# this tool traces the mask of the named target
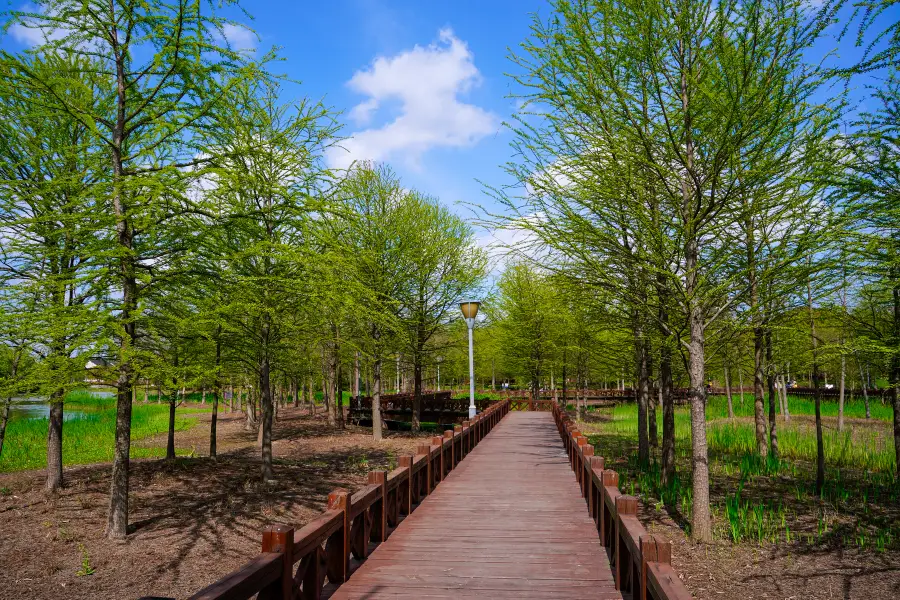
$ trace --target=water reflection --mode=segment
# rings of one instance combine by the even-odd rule
[[[47,419],[49,416],[50,408],[46,397],[20,397],[13,398],[10,410],[10,420],[31,419]],[[82,418],[88,415],[88,411],[84,410],[84,405],[78,405],[78,408],[66,406],[64,413],[64,420],[68,420]],[[92,395],[98,398],[109,398],[114,397],[114,393],[106,391],[91,391]]]

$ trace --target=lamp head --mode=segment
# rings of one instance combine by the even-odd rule
[[[460,308],[465,319],[474,319],[476,316],[481,302],[474,301],[469,301],[460,303]]]

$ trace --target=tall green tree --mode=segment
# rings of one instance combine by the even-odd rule
[[[471,227],[436,200],[414,191],[404,195],[401,201],[402,221],[415,225],[406,232],[408,243],[405,261],[409,276],[401,296],[405,354],[413,369],[413,431],[420,429],[423,383],[423,369],[435,351],[439,351],[436,335],[458,313],[458,304],[477,289],[486,272],[487,258],[484,251],[476,244]]]
[[[45,94],[45,110],[81,121],[98,139],[98,145],[108,159],[98,178],[94,194],[113,223],[110,233],[117,243],[114,261],[117,304],[117,402],[116,435],[107,529],[110,538],[124,538],[128,532],[128,503],[131,409],[135,370],[134,351],[142,297],[164,263],[179,251],[178,246],[159,242],[173,234],[182,215],[191,210],[192,201],[185,193],[185,179],[193,175],[185,168],[197,163],[202,150],[194,144],[196,130],[205,124],[236,81],[257,75],[256,67],[245,64],[245,57],[231,50],[222,39],[227,20],[215,12],[222,3],[202,0],[128,2],[124,0],[46,0],[36,3],[33,10],[11,12],[8,23],[44,31],[46,42],[31,52],[35,54],[56,53],[83,59],[92,77],[105,77],[107,83],[88,98],[65,93],[70,82],[65,74],[23,69],[16,80]]]
[[[85,62],[52,55],[5,58],[0,79],[0,233],[4,238],[0,254],[0,280],[6,292],[33,300],[17,305],[31,314],[20,322],[29,324],[28,347],[38,359],[33,385],[49,398],[50,406],[47,448],[47,492],[56,492],[63,484],[62,444],[65,394],[83,381],[86,358],[102,344],[110,316],[104,284],[105,266],[110,257],[110,238],[104,228],[110,224],[100,208],[96,193],[98,139],[91,128],[70,114],[46,110],[46,91],[33,85],[21,85],[20,78],[25,71],[45,78],[60,77],[59,91],[89,106],[102,78],[91,81],[83,76]]]

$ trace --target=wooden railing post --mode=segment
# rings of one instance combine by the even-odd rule
[[[620,519],[623,515],[636,515],[637,511],[637,497],[621,495],[615,499],[615,508],[616,510],[614,551],[615,563],[615,579],[616,589],[621,591],[623,580],[631,566],[630,560],[626,560],[628,549],[621,530]]]
[[[444,430],[444,439],[449,441],[449,456],[447,457],[444,474],[446,476],[456,465],[454,430]],[[443,448],[443,442],[442,444],[442,450]]]
[[[454,444],[457,446],[454,465],[459,462],[463,458],[465,453],[464,449],[463,430],[463,425],[454,425]]]
[[[373,505],[373,525],[370,540],[379,543],[384,542],[387,536],[387,512],[386,471],[380,470],[368,472],[368,484],[380,484],[380,491],[379,498]]]
[[[292,600],[293,588],[293,553],[294,529],[286,525],[275,525],[264,528],[262,539],[262,553],[281,553],[283,563],[281,577],[262,590],[260,596],[269,600]]]
[[[589,444],[585,444],[582,448],[583,463],[581,471],[582,475],[582,493],[589,506],[591,501],[589,499],[592,494],[592,474],[590,466],[590,461],[594,454],[594,450],[593,446]]]
[[[614,527],[615,516],[609,514],[609,508],[606,501],[607,487],[618,493],[618,474],[612,470],[604,470],[602,484],[600,500],[600,532],[601,542],[604,546],[608,547],[611,555],[614,551],[613,542],[610,538]]]
[[[424,487],[424,495],[430,495],[432,491],[432,485],[433,477],[431,469],[431,455],[430,457],[431,447],[429,444],[420,444],[417,448],[417,455],[425,455],[425,465],[423,468],[426,484]]]
[[[592,488],[592,492],[589,498],[589,513],[597,526],[599,531],[600,503],[602,500],[602,492],[604,483],[603,478],[603,471],[605,463],[604,458],[600,456],[591,456],[590,461],[590,465]],[[593,485],[594,475],[596,474],[599,485]]]
[[[433,436],[432,441],[432,459],[435,460],[433,456],[434,450],[436,446],[437,452],[436,464],[432,470],[435,474],[435,485],[444,479],[444,462],[443,441],[443,437],[439,436]]]
[[[671,564],[671,542],[660,539],[652,535],[646,535],[640,538],[641,567],[640,586],[640,600],[647,600],[648,596],[648,563],[659,563],[669,565]]]
[[[413,473],[414,459],[414,455],[405,455],[399,457],[399,465],[407,470],[407,476],[405,490],[402,491],[398,490],[398,493],[402,493],[401,506],[402,515],[411,515],[413,502],[418,503],[418,498],[417,494],[418,490],[415,484]]]
[[[340,583],[346,581],[349,574],[350,546],[351,516],[351,505],[349,492],[344,489],[336,489],[329,494],[327,508],[331,510],[341,510],[343,514],[343,525],[326,543],[326,571],[329,581]]]

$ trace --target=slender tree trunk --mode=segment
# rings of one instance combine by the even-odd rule
[[[177,391],[170,399],[169,406],[168,429],[167,439],[166,460],[175,460],[175,423],[176,409]]]
[[[412,431],[419,432],[421,427],[422,401],[422,367],[421,348],[413,357],[413,383],[414,387],[413,394],[412,427]]]
[[[699,243],[696,232],[689,231],[685,237],[685,290],[688,301],[688,314],[690,337],[688,345],[688,371],[690,383],[690,406],[692,441],[692,483],[693,491],[692,514],[692,538],[697,541],[709,543],[712,539],[709,496],[709,474],[706,429],[705,345],[704,314],[700,302],[696,297],[698,278]],[[682,181],[682,192],[685,209],[695,204],[689,179],[685,176]],[[690,135],[691,127],[690,119],[686,118],[686,153],[690,170],[693,147]],[[682,76],[682,103],[687,104],[685,72]],[[692,223],[693,215],[687,217],[686,222]]]
[[[177,376],[179,365],[179,357],[177,353],[174,358],[174,374],[172,378],[172,383],[174,392],[170,398],[169,407],[169,411],[166,459],[171,460],[175,460],[175,445],[174,440],[175,420],[176,404],[178,396],[177,387]]]
[[[772,336],[771,328],[767,324],[766,331],[766,352],[767,374],[767,383],[769,418],[769,435],[770,453],[773,458],[777,459],[779,455],[778,450],[776,407],[776,403],[775,374],[773,368],[773,359]]]
[[[762,458],[767,456],[768,448],[766,430],[764,397],[764,366],[763,361],[765,342],[765,334],[763,326],[757,325],[754,329],[754,406],[756,433],[757,451]]]
[[[373,437],[376,442],[380,442],[383,438],[382,425],[381,404],[382,386],[382,367],[380,343],[380,339],[381,333],[377,325],[372,325],[372,336],[374,344],[373,369],[372,413],[372,417]]]
[[[668,300],[668,295],[664,276],[659,275],[657,285],[660,305],[658,318],[661,336],[664,340],[660,348],[660,363],[659,370],[660,388],[663,416],[663,428],[661,454],[662,470],[661,476],[663,487],[668,488],[674,484],[676,475],[675,454],[675,428],[672,365],[672,356],[671,349],[665,340],[668,336],[668,313],[666,307]]]
[[[2,411],[0,414],[0,456],[2,456],[6,430],[9,419],[12,397],[5,398]]]
[[[335,400],[334,405],[335,411],[336,423],[339,429],[344,429],[344,423],[343,399],[342,380],[342,374],[341,363],[338,356],[336,356],[335,365],[335,373],[334,377],[335,383],[335,392],[334,396]]]
[[[246,400],[244,403],[244,408],[246,416],[245,427],[246,431],[256,431],[256,422],[253,399],[252,398],[252,388],[247,388],[247,395]]]
[[[649,465],[649,446],[647,412],[647,407],[649,400],[649,382],[648,355],[642,327],[635,322],[633,331],[636,356],[636,369],[638,380],[637,384],[638,434],[638,460],[641,465]]]
[[[787,389],[786,382],[784,374],[780,376],[782,398],[783,400],[783,412],[785,421],[790,422],[790,413],[787,393]]]
[[[862,363],[859,359],[857,354],[857,361],[859,369],[861,385],[864,399],[865,413],[865,419],[871,419],[869,398],[867,389],[868,387],[863,368]]]
[[[743,407],[743,395],[744,391],[742,366],[741,368],[740,364],[738,369],[739,375],[739,383],[740,389],[739,398],[740,398],[739,402],[741,407]]]
[[[210,434],[210,442],[209,453],[211,458],[216,458],[217,454],[217,422],[218,416],[219,398],[221,394],[221,386],[219,369],[221,364],[221,337],[222,329],[220,324],[217,328],[215,364],[216,368],[214,384],[212,413],[211,417]]]
[[[900,355],[895,351],[892,356],[890,361],[891,369],[890,374],[891,394],[893,414],[893,428],[895,452],[895,478],[900,481]],[[895,349],[900,345],[900,280],[896,268],[891,268],[891,275],[895,283],[893,289],[893,321],[892,342]]]
[[[730,383],[729,372],[727,360],[724,365],[724,380],[726,391],[728,414],[729,419],[734,419],[734,414],[732,394]]]
[[[567,405],[567,349],[565,346],[563,349],[562,378],[562,383],[561,387],[562,393],[562,406],[564,410]]]
[[[708,452],[706,438],[705,406],[706,402],[705,373],[705,344],[702,313],[699,306],[691,306],[690,321],[689,364],[690,393],[691,403],[690,407],[692,436],[693,498],[692,536],[696,541],[707,542],[713,540],[710,520]]]
[[[846,369],[846,359],[844,354],[842,353],[841,358],[839,392],[838,415],[838,432],[843,431],[844,427],[844,413],[845,391]]]
[[[811,283],[808,275],[807,288],[807,294],[811,333],[812,357],[812,376],[814,392],[817,458],[816,493],[821,497],[824,488],[825,472],[823,433],[821,415],[821,395],[818,364],[818,354],[817,350],[818,344],[812,300]]]
[[[63,391],[57,390],[50,400],[50,408],[47,447],[47,472],[46,491],[50,493],[57,493],[63,487],[63,466],[62,453],[64,410]]]
[[[261,471],[263,482],[274,480],[272,452],[273,406],[273,402],[270,375],[270,362],[267,352],[263,357],[259,370],[260,387],[259,396],[261,407],[261,454],[262,460]],[[264,338],[268,339],[267,333]]]

